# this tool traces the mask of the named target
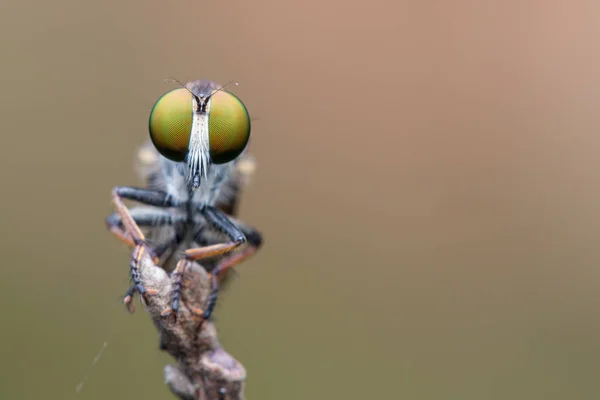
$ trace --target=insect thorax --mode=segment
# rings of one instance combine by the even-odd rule
[[[235,161],[224,164],[213,164],[208,168],[206,176],[203,176],[200,187],[193,191],[193,195],[190,199],[189,191],[185,181],[186,172],[186,164],[172,161],[165,158],[159,154],[149,141],[139,149],[136,166],[137,171],[149,189],[163,191],[175,198],[185,202],[191,200],[196,206],[205,205],[214,205],[228,176],[232,175],[235,165]]]

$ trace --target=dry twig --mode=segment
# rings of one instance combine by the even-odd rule
[[[183,297],[177,319],[161,316],[161,312],[170,307],[171,301],[172,280],[164,270],[154,264],[145,252],[139,269],[141,281],[145,288],[158,293],[145,297],[145,306],[159,332],[161,347],[178,361],[178,365],[167,365],[164,370],[165,381],[175,395],[184,400],[244,400],[244,383],[246,375],[244,367],[220,346],[214,325],[191,312],[193,308],[203,308],[210,290],[210,280],[204,268],[194,262],[184,274]]]

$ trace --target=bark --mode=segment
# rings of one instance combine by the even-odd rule
[[[177,365],[167,365],[164,370],[165,381],[173,393],[181,399],[190,400],[244,400],[245,368],[220,346],[214,324],[191,312],[194,309],[202,309],[206,303],[207,297],[210,291],[210,280],[204,268],[194,263],[184,274],[182,299],[177,317],[160,315],[162,312],[170,307],[173,282],[169,275],[161,268],[153,264],[151,258],[145,253],[140,264],[140,279],[145,288],[157,294],[146,295],[143,302],[159,333],[161,348],[168,353],[177,361]]]

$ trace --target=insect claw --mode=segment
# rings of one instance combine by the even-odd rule
[[[133,314],[135,312],[135,308],[133,303],[133,299],[132,295],[128,294],[123,298],[123,303],[124,303],[128,311]]]
[[[131,286],[126,292],[122,300],[126,307],[130,313],[133,313],[135,310],[133,303],[133,297],[135,294],[136,288],[135,286]]]

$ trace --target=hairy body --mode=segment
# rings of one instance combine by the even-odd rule
[[[109,231],[134,249],[130,265],[133,285],[124,298],[128,304],[135,292],[145,295],[151,294],[143,286],[139,278],[139,265],[145,252],[151,254],[155,263],[173,274],[175,278],[172,307],[165,314],[177,313],[181,295],[182,277],[192,261],[199,261],[211,274],[213,291],[205,308],[197,311],[206,319],[210,317],[216,302],[220,276],[232,267],[255,253],[262,244],[262,236],[257,230],[234,219],[239,193],[252,170],[252,162],[246,151],[250,135],[250,120],[246,108],[238,98],[210,80],[190,81],[181,88],[172,90],[159,98],[151,112],[149,124],[151,143],[143,146],[138,153],[138,170],[146,182],[146,188],[122,186],[113,188],[112,199],[117,211],[106,220]],[[132,200],[146,205],[129,209],[122,200]]]

